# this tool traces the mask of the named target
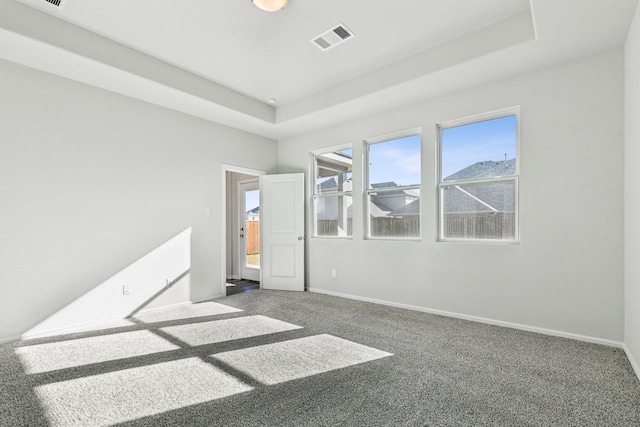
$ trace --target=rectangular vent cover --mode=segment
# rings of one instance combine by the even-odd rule
[[[39,8],[37,9],[51,10],[55,9],[59,12],[65,5],[68,0],[16,0],[18,1],[32,7]]]
[[[64,7],[67,0],[18,0],[18,1],[37,7],[52,8],[61,9]]]
[[[325,51],[342,43],[354,37],[356,35],[343,24],[341,23],[326,31],[317,36],[312,38],[310,41],[320,48],[321,50]]]

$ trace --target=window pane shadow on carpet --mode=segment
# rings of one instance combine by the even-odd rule
[[[146,425],[232,426],[415,425],[457,426],[462,425],[600,425],[640,426],[640,384],[622,350],[588,343],[305,292],[257,291],[215,300],[224,306],[210,312],[194,307],[199,315],[189,320],[189,310],[176,320],[175,313],[156,313],[159,323],[137,324],[136,330],[114,331],[93,341],[91,332],[55,339],[0,345],[0,425]],[[124,349],[110,349],[101,356],[72,356],[78,343],[91,352],[120,345]],[[71,360],[85,360],[86,365],[74,366],[64,361],[65,350]],[[124,358],[103,362],[109,351]],[[137,351],[135,341],[148,352]]]

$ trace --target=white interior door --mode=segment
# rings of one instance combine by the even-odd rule
[[[239,254],[241,278],[256,281],[260,281],[260,233],[261,229],[260,222],[260,198],[259,183],[258,179],[238,181],[239,220],[240,229],[237,231],[240,237]]]
[[[262,247],[261,253],[262,263],[262,288],[279,290],[304,291],[304,250],[305,246],[304,227],[304,173],[299,173],[290,174],[268,175],[260,176]]]

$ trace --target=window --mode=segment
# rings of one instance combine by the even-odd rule
[[[367,223],[367,238],[420,238],[420,199],[421,177],[421,138],[419,129],[390,138],[384,138],[379,140],[365,141],[366,164],[365,173],[366,181],[365,200]]]
[[[313,191],[314,236],[347,237],[352,236],[352,148],[343,148],[313,155],[313,161],[315,173],[315,179]]]
[[[439,192],[439,240],[474,241],[497,241],[516,242],[518,238],[518,164],[517,157],[518,135],[518,111],[514,109],[497,114],[493,114],[470,120],[438,126],[440,163]]]

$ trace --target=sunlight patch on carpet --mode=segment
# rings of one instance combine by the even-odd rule
[[[326,334],[297,339],[216,354],[209,356],[251,376],[262,384],[271,385],[319,374],[390,356],[393,354]]]
[[[28,374],[40,373],[109,361],[141,356],[155,353],[175,350],[180,348],[149,331],[143,330],[56,342],[18,347],[15,351]]]
[[[150,323],[173,320],[194,318],[232,313],[242,312],[243,310],[232,307],[226,305],[213,302],[204,302],[160,310],[138,313],[132,318],[146,323]]]
[[[162,331],[169,334],[183,342],[193,346],[217,343],[287,331],[288,331],[302,328],[296,325],[259,315],[234,318],[161,328]]]
[[[37,336],[52,336],[61,335],[84,332],[91,332],[105,330],[110,329],[129,328],[136,325],[131,320],[125,319],[119,319],[117,320],[103,322],[93,323],[85,325],[66,328],[60,331],[55,331],[51,333],[44,333]]]
[[[77,426],[105,426],[128,421],[214,400],[252,390],[252,387],[245,385],[232,376],[197,358],[185,359],[129,369],[39,386],[34,389],[42,404],[52,425]]]

